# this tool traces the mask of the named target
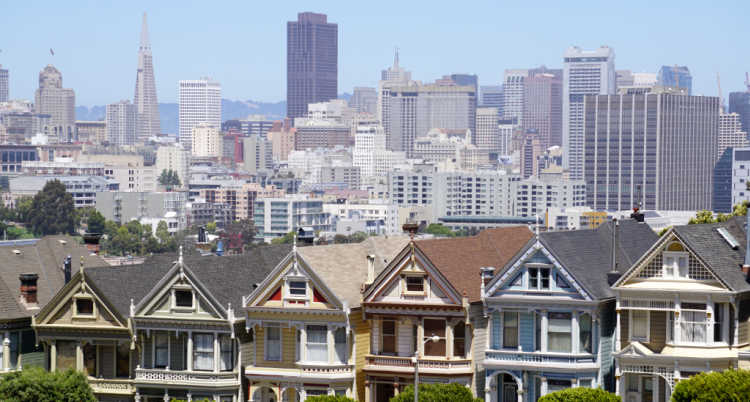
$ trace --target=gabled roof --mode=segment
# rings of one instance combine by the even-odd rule
[[[662,236],[662,240],[650,251],[656,251],[656,246],[660,246],[673,235],[677,237],[722,282],[733,291],[745,291],[750,290],[750,285],[741,270],[745,255],[747,241],[745,223],[745,217],[734,217],[725,222],[712,224],[698,224],[675,226]],[[738,247],[734,250],[716,229],[725,228],[737,242]],[[618,283],[625,279],[626,274]],[[632,269],[639,269],[635,265]]]
[[[367,280],[368,270],[367,255],[375,255],[375,275],[379,274],[385,267],[409,242],[409,238],[405,236],[379,236],[366,238],[362,243],[303,247],[298,248],[298,253],[313,271],[324,281],[326,286],[343,302],[347,302],[350,308],[359,307],[361,300],[360,287]]]
[[[493,228],[484,230],[475,236],[460,238],[421,240],[415,241],[416,245],[428,259],[448,280],[461,294],[466,294],[470,302],[480,301],[480,289],[481,285],[480,268],[485,267],[494,267],[498,273],[533,237],[533,233],[525,226],[514,226],[509,227]]]
[[[291,245],[273,245],[256,247],[241,255],[223,256],[185,256],[183,263],[224,309],[230,302],[234,309],[239,309],[242,304],[242,297],[253,290],[253,285],[261,282],[291,250]],[[172,268],[178,259],[176,254],[164,254],[147,259],[143,264],[123,266],[90,268],[84,271],[87,279],[114,307],[124,317],[128,318],[131,298],[136,305],[154,288]]]
[[[45,306],[64,285],[64,276],[62,268],[64,258],[70,255],[72,262],[71,274],[75,274],[79,269],[82,255],[86,266],[107,265],[100,257],[91,254],[85,246],[79,244],[79,239],[70,236],[56,235],[35,239],[0,242],[0,320],[5,320],[28,317],[37,313],[39,309],[28,309],[20,303],[20,286],[19,275],[23,273],[38,273],[37,288],[37,304],[40,308]]]
[[[604,298],[615,297],[607,281],[607,274],[612,268],[613,232],[614,222],[607,222],[596,229],[553,232],[547,232],[539,234],[539,240],[545,247],[575,279],[582,286],[595,298]],[[616,253],[616,261],[619,273],[627,271],[659,238],[648,225],[628,219],[618,221]]]

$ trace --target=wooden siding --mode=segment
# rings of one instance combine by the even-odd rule
[[[470,306],[469,316],[472,329],[471,346],[471,356],[473,360],[474,374],[472,384],[472,389],[475,395],[484,395],[485,375],[485,371],[482,363],[485,357],[485,353],[487,337],[487,319],[483,314],[483,305],[480,303],[475,303]]]
[[[361,401],[365,401],[365,380],[366,376],[363,370],[366,363],[366,355],[371,354],[370,332],[371,334],[370,325],[371,320],[364,321],[362,315],[362,309],[356,309],[350,315],[350,322],[354,331],[354,341],[356,350],[354,358],[356,382],[355,399]]]
[[[523,351],[530,352],[534,352],[534,314],[530,312],[519,313],[519,323],[520,327],[519,334],[519,342],[521,347]]]

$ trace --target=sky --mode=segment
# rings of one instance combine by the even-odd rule
[[[64,86],[76,90],[76,105],[102,105],[133,98],[142,13],[147,11],[159,102],[176,102],[179,80],[208,76],[220,82],[224,99],[273,102],[284,100],[286,92],[286,21],[295,20],[298,12],[311,11],[324,13],[339,26],[339,92],[351,92],[354,86],[376,86],[381,70],[391,65],[395,46],[399,48],[401,65],[411,71],[414,79],[432,81],[450,73],[478,73],[480,85],[499,85],[504,69],[546,66],[560,69],[565,48],[575,45],[587,49],[607,45],[614,48],[616,68],[642,72],[656,72],[660,65],[688,65],[693,76],[693,94],[718,95],[717,72],[726,101],[728,92],[744,90],[745,71],[750,71],[750,0],[730,0],[714,2],[688,0],[632,1],[545,0],[527,1],[372,1],[169,1],[9,1],[0,7],[0,64],[10,70],[10,95],[12,99],[33,99],[40,69],[53,63],[62,73]]]

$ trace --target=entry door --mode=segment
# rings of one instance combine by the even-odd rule
[[[504,383],[503,385],[502,402],[517,402],[517,392],[515,383],[509,384],[511,383]]]
[[[393,397],[395,393],[393,384],[383,383],[376,383],[376,402],[388,402]]]
[[[653,402],[653,378],[649,376],[641,377],[642,387],[641,386],[642,392],[641,402]]]

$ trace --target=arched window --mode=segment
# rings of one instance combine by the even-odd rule
[[[685,251],[683,246],[678,242],[672,242],[667,246],[666,251],[682,252]]]

